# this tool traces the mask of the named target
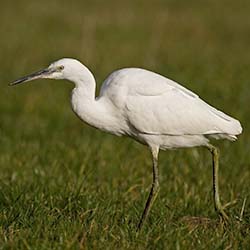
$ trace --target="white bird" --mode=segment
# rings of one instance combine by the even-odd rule
[[[239,121],[214,108],[199,98],[199,96],[175,82],[156,73],[144,69],[136,68],[126,68],[115,71],[104,81],[99,96],[95,97],[96,85],[94,77],[88,68],[78,61],[74,59],[64,58],[53,63],[47,68],[19,79],[9,85],[14,85],[40,78],[59,79],[66,79],[74,83],[75,87],[72,92],[71,102],[72,108],[75,113],[81,120],[94,127],[118,136],[128,136],[148,146],[152,154],[153,164],[153,180],[151,190],[139,223],[137,229],[141,228],[159,191],[158,164],[158,157],[159,149],[165,150],[167,149],[203,146],[208,148],[212,154],[213,162],[213,193],[215,209],[224,220],[228,218],[220,201],[218,181],[219,158],[218,149],[209,142],[210,138],[221,139],[227,139],[233,141],[237,139],[237,135],[241,134],[242,128]]]

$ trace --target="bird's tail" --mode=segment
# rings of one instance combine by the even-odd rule
[[[209,105],[210,109],[210,112],[214,114],[217,118],[219,118],[216,123],[220,131],[219,133],[215,133],[212,137],[219,139],[223,138],[228,139],[232,141],[234,141],[238,138],[236,137],[241,134],[243,129],[242,128],[241,123],[236,119],[213,107]]]

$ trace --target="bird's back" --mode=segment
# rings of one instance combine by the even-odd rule
[[[236,135],[240,134],[242,130],[240,123],[235,119],[216,109],[205,102],[197,95],[191,91],[177,83],[156,73],[147,70],[136,68],[126,68],[114,72],[105,80],[101,89],[100,96],[108,98],[113,104],[123,115],[130,127],[132,127],[139,133],[151,135],[174,135],[178,136],[182,135],[210,135],[216,138],[224,137],[228,139],[236,139]]]
[[[196,94],[179,84],[161,75],[151,71],[139,68],[125,68],[112,72],[104,82],[101,88],[100,95],[111,95],[115,92],[116,93],[120,90],[125,90],[130,92],[126,94],[136,94],[142,93],[140,94],[151,96],[158,95],[172,88],[176,88],[180,89],[187,94],[194,97],[197,96]]]

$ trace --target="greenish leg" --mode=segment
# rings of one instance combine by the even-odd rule
[[[208,148],[212,154],[213,162],[213,188],[214,202],[215,210],[217,211],[224,221],[226,221],[228,220],[228,216],[227,215],[224,211],[220,201],[219,188],[219,179],[218,175],[219,167],[219,150],[214,146],[210,144],[209,143]]]
[[[137,229],[138,232],[142,227],[146,219],[153,204],[158,194],[160,188],[159,185],[159,181],[158,162],[158,158],[159,148],[157,147],[150,147],[151,151],[153,160],[153,181],[149,196],[148,198],[143,212],[139,223]]]

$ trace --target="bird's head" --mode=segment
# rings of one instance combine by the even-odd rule
[[[37,79],[45,78],[46,79],[66,79],[74,82],[77,77],[79,78],[86,67],[77,60],[75,59],[68,58],[64,58],[50,64],[49,67],[46,68],[18,79],[11,83],[10,84],[11,86],[14,85],[30,81]]]

